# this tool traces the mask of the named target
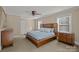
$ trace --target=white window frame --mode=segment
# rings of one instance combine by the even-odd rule
[[[72,31],[72,16],[63,16],[65,17],[69,17],[69,32],[67,33],[71,33]],[[59,19],[64,17],[59,17],[58,19],[57,17],[58,28],[58,32],[63,32],[59,30],[59,24],[60,26],[59,21]]]

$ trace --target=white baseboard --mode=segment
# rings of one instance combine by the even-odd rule
[[[0,47],[0,52],[2,49],[0,45]]]
[[[17,34],[12,37],[14,38],[25,38],[25,35],[21,34]]]
[[[75,41],[75,44],[78,45],[79,45],[79,41]]]

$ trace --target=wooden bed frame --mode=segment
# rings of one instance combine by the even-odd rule
[[[54,37],[52,34],[52,37],[44,38],[40,40],[35,39],[35,38],[30,35],[29,36],[27,33],[26,38],[28,38],[28,40],[30,40],[37,48],[55,39],[56,39],[56,34]],[[55,30],[55,34],[57,31],[57,23],[51,23],[49,24],[41,24],[41,27],[46,28],[54,28]]]

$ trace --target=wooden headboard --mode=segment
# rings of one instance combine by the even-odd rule
[[[41,28],[54,28],[56,33],[58,29],[58,27],[57,23],[49,23],[47,24],[41,24]]]

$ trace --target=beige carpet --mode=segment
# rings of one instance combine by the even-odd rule
[[[38,48],[36,48],[34,44],[32,44],[29,40],[21,38],[18,38],[14,39],[14,45],[10,47],[5,48],[1,51],[4,52],[74,52],[79,51],[79,49],[74,46],[73,47],[63,43],[59,42],[56,40],[50,42]]]

